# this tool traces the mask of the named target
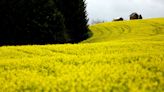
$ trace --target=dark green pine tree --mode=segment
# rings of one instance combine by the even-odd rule
[[[56,43],[63,43],[67,41],[67,36],[65,31],[64,18],[62,14],[57,10],[56,5],[53,0],[0,0],[0,45],[28,44],[37,44]]]
[[[78,42],[83,40],[89,37],[89,34],[90,32],[87,25],[88,21],[86,12],[85,8],[86,10],[86,5],[84,0],[56,0],[56,2],[58,9],[63,15],[65,19],[65,25],[68,31],[66,32],[70,35],[71,39],[71,42]]]
[[[87,19],[85,8],[86,8],[85,1],[81,0],[0,0],[0,45],[4,45],[33,44],[47,44],[71,42],[73,43],[78,42],[85,39],[89,37],[89,32],[87,24],[88,20]]]

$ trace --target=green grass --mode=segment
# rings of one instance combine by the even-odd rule
[[[164,90],[164,18],[159,18],[155,19],[140,20],[117,22],[113,22],[98,24],[89,26],[93,33],[92,37],[78,44],[51,45],[17,46],[4,46],[0,47],[0,92],[15,92],[17,91],[22,92],[26,91],[33,92],[41,92],[39,91],[48,92],[163,92]]]

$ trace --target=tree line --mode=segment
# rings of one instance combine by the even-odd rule
[[[88,21],[86,11],[86,6],[85,1],[81,0],[0,0],[0,45],[12,45],[33,44],[45,44],[66,43],[76,43],[83,40],[88,38],[91,34],[88,28],[87,23]]]

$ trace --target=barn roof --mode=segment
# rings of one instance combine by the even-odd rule
[[[132,16],[139,15],[135,12],[131,14],[129,15]]]

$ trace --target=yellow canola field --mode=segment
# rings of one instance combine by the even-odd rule
[[[0,47],[0,92],[163,92],[164,90],[164,18],[159,18],[155,19],[137,20],[131,21],[115,22],[103,23],[89,26],[93,33],[92,37],[78,44],[69,44],[45,45],[11,46],[4,46]]]

